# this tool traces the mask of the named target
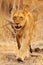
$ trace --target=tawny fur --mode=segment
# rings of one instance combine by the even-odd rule
[[[30,42],[32,37],[32,33],[34,28],[34,19],[31,13],[25,10],[14,10],[14,8],[11,12],[11,17],[14,23],[14,26],[16,34],[16,38],[18,46],[19,49],[17,50],[19,50],[17,54],[17,59],[19,59],[24,60],[26,56],[30,56],[29,45],[30,47]]]

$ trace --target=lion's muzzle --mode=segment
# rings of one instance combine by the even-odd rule
[[[19,25],[15,26],[16,29],[19,29],[23,26],[17,26]]]

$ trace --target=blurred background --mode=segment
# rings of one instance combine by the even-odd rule
[[[0,0],[0,65],[10,65],[8,64],[13,65],[43,65],[43,0]],[[33,32],[33,34],[31,42],[31,48],[34,54],[34,52],[36,52],[35,54],[28,59],[24,60],[26,62],[20,63],[15,60],[15,55],[17,55],[18,49],[16,40],[15,35],[15,33],[11,26],[5,18],[9,19],[11,16],[11,11],[14,7],[15,8],[18,10],[19,9],[23,9],[21,10],[25,9],[29,11],[34,17],[35,25]],[[38,55],[39,55],[38,57],[37,54],[36,53],[39,53]]]
[[[14,49],[14,46],[16,46],[15,34],[10,24],[8,23],[8,21],[5,20],[5,16],[6,18],[9,18],[11,14],[11,11],[13,9],[13,6],[14,6],[14,8],[16,8],[18,10],[18,7],[19,9],[27,9],[28,11],[31,12],[33,15],[35,20],[35,27],[33,32],[33,36],[32,36],[31,44],[33,49],[33,45],[34,47],[37,47],[37,44],[40,44],[40,43],[43,44],[43,0],[0,0],[0,51],[2,51],[2,50],[16,50]],[[41,48],[43,48],[41,44]],[[40,47],[40,45],[38,47]],[[34,45],[35,45],[35,46]],[[8,46],[9,46],[9,47]],[[3,48],[4,47],[4,48]]]

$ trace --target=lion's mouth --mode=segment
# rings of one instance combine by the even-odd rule
[[[15,26],[16,29],[19,29],[23,26]]]

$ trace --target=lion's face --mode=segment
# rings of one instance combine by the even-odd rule
[[[26,22],[26,13],[22,10],[12,10],[11,15],[14,23],[14,27],[16,30],[20,30],[25,26]]]

